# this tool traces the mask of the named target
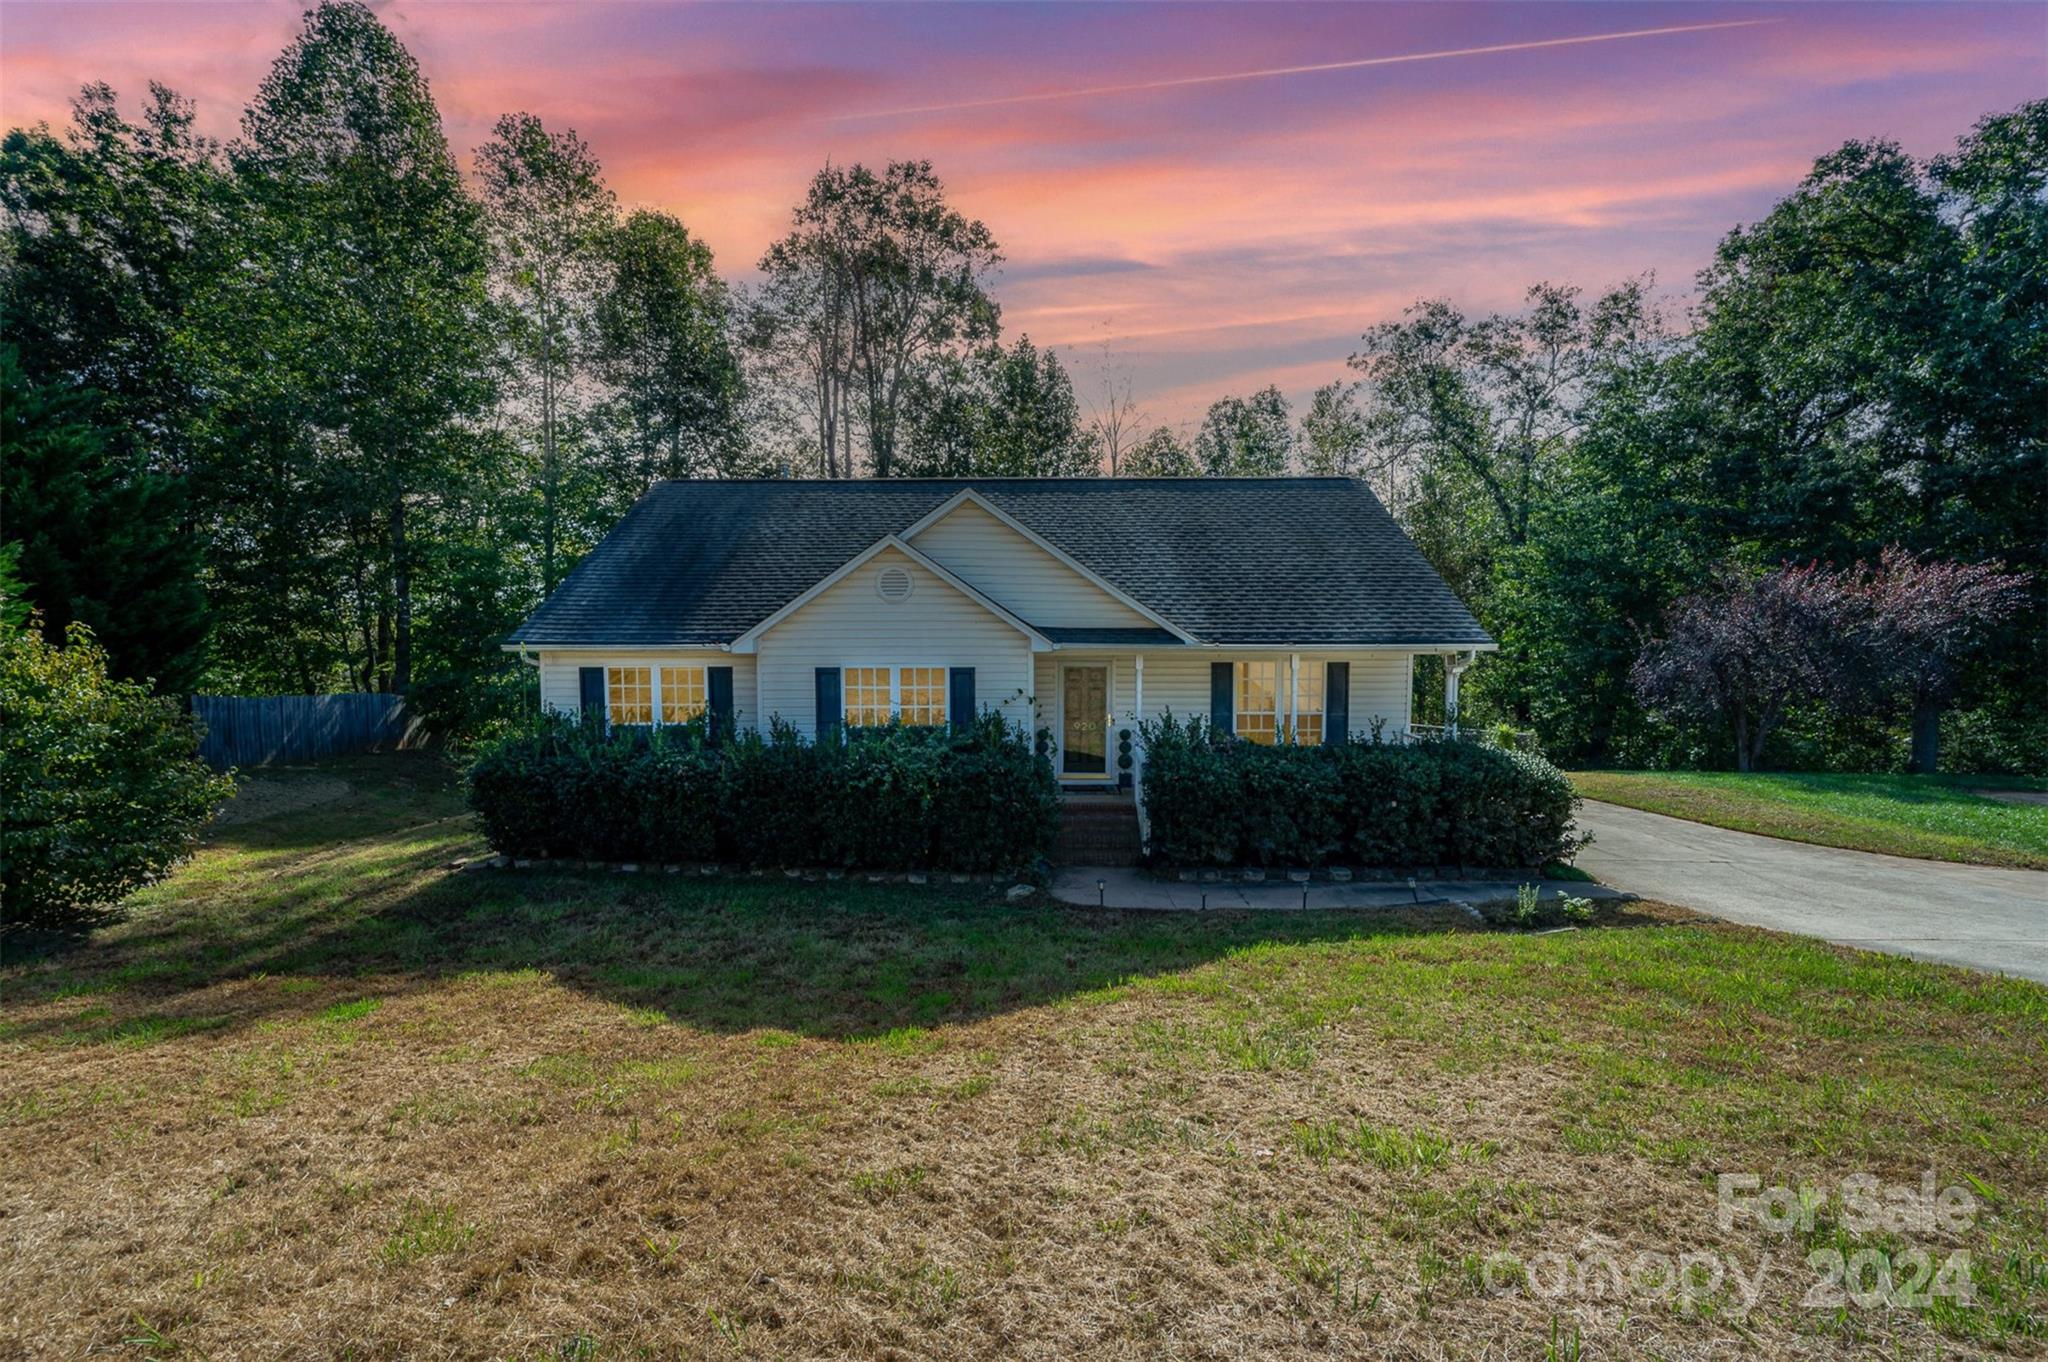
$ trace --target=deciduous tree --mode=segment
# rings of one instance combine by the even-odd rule
[[[1294,455],[1294,436],[1288,404],[1278,388],[1270,385],[1247,398],[1225,397],[1211,404],[1193,440],[1193,459],[1208,476],[1273,476],[1287,472]]]
[[[606,271],[605,245],[615,223],[616,204],[590,148],[570,130],[551,134],[534,114],[519,113],[502,116],[475,157],[493,251],[492,284],[500,306],[506,359],[513,378],[509,394],[521,403],[536,435],[543,591],[552,591],[563,572],[559,548],[564,480],[563,427],[574,418],[578,392],[577,377],[591,351],[594,313]]]
[[[1779,728],[1794,705],[1811,700],[1852,701],[1868,692],[1870,678],[1850,666],[1858,651],[1843,641],[1857,637],[1867,625],[1865,605],[1828,570],[1808,566],[1781,568],[1751,579],[1729,572],[1717,588],[1684,596],[1669,609],[1664,637],[1645,648],[1632,668],[1632,682],[1643,703],[1675,718],[1727,722],[1732,732],[1739,771],[1756,769],[1770,735]]]
[[[421,552],[412,535],[417,508],[449,487],[459,426],[487,401],[486,244],[478,205],[465,192],[430,92],[413,58],[363,3],[329,0],[307,14],[303,32],[277,61],[247,113],[234,161],[265,222],[243,274],[242,302],[266,318],[261,352],[243,358],[292,384],[299,414],[317,431],[313,444],[328,467],[320,481],[342,516],[350,570],[338,598],[354,598],[362,635],[364,680],[402,693],[412,681],[414,603]]]
[[[891,162],[880,175],[860,165],[820,170],[795,214],[792,234],[772,246],[761,261],[775,304],[763,317],[768,325],[798,332],[802,351],[815,353],[820,414],[838,411],[834,386],[849,383],[865,434],[871,472],[881,478],[894,474],[903,401],[919,373],[942,356],[995,337],[999,312],[985,285],[1001,257],[991,232],[947,204],[941,184],[928,161]],[[831,435],[821,427],[821,444],[830,449]]]
[[[627,505],[655,479],[752,472],[741,422],[743,377],[734,339],[734,322],[727,288],[715,273],[711,250],[672,215],[642,209],[631,214],[607,239],[610,274],[597,306],[598,372],[612,390],[605,409],[612,481]],[[619,515],[625,510],[615,497],[610,504]]]
[[[1170,428],[1162,425],[1154,428],[1131,449],[1125,460],[1121,475],[1131,477],[1192,477],[1200,475],[1201,470],[1189,445]]]
[[[1304,471],[1321,476],[1358,477],[1367,473],[1369,452],[1365,422],[1355,403],[1356,385],[1335,380],[1318,388],[1312,396],[1310,407],[1301,419],[1300,440],[1301,460]]]
[[[1889,547],[1874,573],[1865,574],[1860,583],[1869,599],[1869,645],[1874,651],[1874,667],[1884,689],[1895,695],[1911,716],[1911,770],[1932,774],[1938,767],[1940,716],[1952,698],[1964,666],[1972,652],[1998,623],[2018,612],[2025,605],[2029,574],[2005,572],[1999,563],[1973,564],[1925,559]]]

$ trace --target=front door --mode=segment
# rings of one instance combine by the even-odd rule
[[[1086,665],[1076,664],[1063,667],[1061,775],[1080,778],[1102,778],[1107,776],[1108,670],[1107,665]]]

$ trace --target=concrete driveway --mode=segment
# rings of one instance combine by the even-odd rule
[[[1972,866],[1821,847],[1744,833],[1588,800],[1578,819],[1596,838],[1577,863],[1605,883],[1647,898],[1683,905],[1727,920],[1823,938],[1840,944],[1957,964],[2048,983],[2048,872]]]

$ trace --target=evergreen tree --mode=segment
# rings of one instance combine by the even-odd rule
[[[112,673],[175,694],[188,692],[200,675],[208,623],[205,595],[199,581],[201,541],[184,528],[184,498],[176,481],[146,469],[137,455],[110,450],[98,396],[88,390],[30,381],[11,343],[0,343],[0,505],[23,598],[39,612],[40,627],[53,644],[62,644],[73,623],[86,625],[103,642]]]

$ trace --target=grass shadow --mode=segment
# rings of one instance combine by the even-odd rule
[[[385,993],[463,976],[539,972],[570,988],[711,1032],[769,1029],[840,1040],[964,1022],[1203,965],[1239,951],[1483,930],[1460,910],[1144,913],[1005,903],[998,886],[910,885],[764,875],[720,878],[584,871],[450,871],[450,863],[483,851],[447,765],[412,754],[358,759],[262,778],[283,785],[342,777],[353,787],[348,799],[216,827],[207,852],[170,882],[135,899],[125,920],[91,933],[26,940],[8,959],[10,1005],[84,994],[122,994],[103,1031],[146,1019],[154,1035],[230,1011],[229,1026],[305,1010],[325,988],[215,989],[242,980],[369,981]],[[92,1036],[55,1014],[10,1023],[14,1036]],[[1626,909],[1608,908],[1614,923],[1635,922]]]

